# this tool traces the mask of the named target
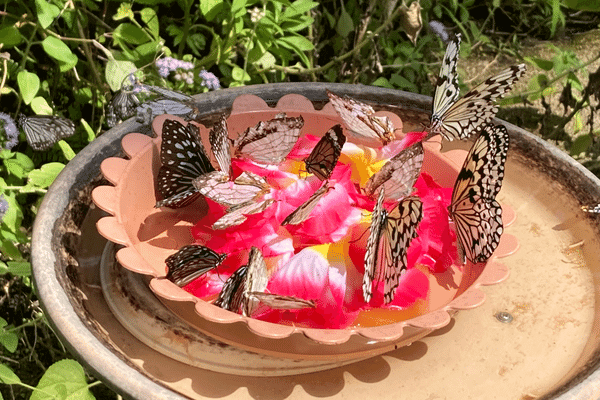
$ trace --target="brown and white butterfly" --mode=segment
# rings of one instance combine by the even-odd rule
[[[308,219],[311,213],[321,199],[329,190],[334,188],[329,186],[329,182],[325,181],[320,188],[313,193],[308,199],[295,210],[291,213],[283,220],[281,224],[282,226],[290,224],[292,225],[296,225],[301,223]]]
[[[222,171],[214,171],[201,175],[193,180],[194,187],[204,196],[218,203],[229,207],[236,206],[249,202],[268,192],[270,188],[265,178],[248,171],[244,171],[233,181],[229,181],[229,175]]]
[[[365,256],[365,271],[363,277],[363,296],[366,303],[371,300],[373,291],[373,283],[384,282],[384,303],[390,303],[393,299],[401,277],[407,271],[407,251],[412,239],[417,236],[417,229],[422,217],[422,201],[416,197],[408,197],[399,202],[390,213],[384,208],[383,203],[386,189],[382,188],[373,212]]]
[[[384,145],[394,140],[394,127],[391,121],[388,117],[376,116],[375,111],[370,105],[348,97],[342,97],[328,90],[326,91],[334,108],[345,124],[351,134],[360,139],[374,140],[378,140]]]
[[[246,221],[248,215],[257,214],[266,210],[274,201],[273,199],[259,199],[257,200],[251,200],[229,208],[224,216],[218,219],[212,226],[213,229],[220,230],[239,225]]]
[[[342,148],[346,140],[346,138],[342,131],[342,126],[338,124],[329,129],[328,131],[319,141],[315,146],[306,160],[305,159],[306,170],[316,176],[321,180],[329,179],[334,169],[341,154]]]
[[[216,268],[225,260],[226,255],[217,253],[208,247],[196,244],[191,244],[183,247],[165,260],[167,267],[167,274],[166,278],[181,287],[186,285],[197,278],[211,270]]]
[[[420,174],[424,156],[422,142],[418,142],[413,145],[403,150],[392,158],[376,173],[371,176],[367,182],[365,188],[365,194],[370,195],[377,194],[383,187],[385,190],[385,198],[389,200],[399,200],[412,194],[414,184]]]
[[[304,123],[302,116],[296,117],[287,117],[285,113],[279,113],[272,119],[268,121],[261,121],[254,127],[250,127],[234,141],[235,156],[240,157],[247,158],[259,163],[268,164],[278,164],[285,159],[296,143],[298,139]]]
[[[223,114],[219,119],[219,121],[214,125],[209,133],[209,142],[211,146],[211,149],[218,163],[220,170],[230,176],[231,174],[231,157],[230,140],[228,136],[228,132],[226,116]]]
[[[497,247],[503,232],[502,209],[495,198],[501,188],[509,144],[509,137],[505,126],[488,124],[484,126],[480,135],[469,152],[454,186],[451,203],[448,209],[450,217],[454,222],[456,229],[460,261],[464,262],[464,257],[473,263],[485,262],[492,254]]]
[[[237,270],[225,283],[215,303],[215,305],[233,312],[240,312],[245,316],[252,316],[258,309],[259,304],[262,303],[271,308],[286,309],[297,309],[316,306],[314,302],[290,296],[284,296],[265,292],[268,282],[268,274],[263,256],[259,249],[252,247],[249,255],[248,264]]]

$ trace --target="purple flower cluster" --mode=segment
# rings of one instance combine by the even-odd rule
[[[178,69],[189,70],[193,68],[193,63],[180,60],[170,57],[164,57],[164,58],[156,60],[155,64],[157,65],[159,75],[165,78],[169,76],[170,72],[175,71]]]
[[[5,144],[5,148],[10,150],[11,149],[18,144],[18,137],[19,133],[15,122],[8,114],[0,112],[0,120],[3,121],[3,127],[7,140]]]
[[[202,80],[202,81],[201,85],[208,88],[210,90],[214,90],[219,89],[221,88],[219,80],[214,74],[206,70],[201,70],[199,74],[199,76]]]
[[[4,196],[5,195],[0,195],[0,220],[1,222],[3,218],[7,211],[8,211],[9,205],[7,201]]]

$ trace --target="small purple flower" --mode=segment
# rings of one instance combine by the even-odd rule
[[[220,84],[219,80],[213,73],[209,72],[206,70],[201,70],[199,74],[199,76],[202,80],[202,81],[201,85],[208,88],[209,90],[213,90],[220,89]]]
[[[189,70],[193,68],[193,63],[179,60],[171,57],[164,57],[164,58],[156,60],[155,64],[158,68],[158,72],[160,76],[167,78],[171,71],[175,71],[178,69]]]
[[[444,43],[447,44],[450,38],[449,31],[448,33],[448,28],[445,27],[444,24],[438,21],[434,20],[433,20],[429,22],[429,28],[436,34],[437,34]]]
[[[9,206],[8,202],[7,201],[4,196],[5,195],[0,195],[0,220],[1,222],[3,218],[8,210]]]
[[[0,112],[0,120],[3,121],[3,127],[6,137],[8,140],[5,144],[5,148],[11,150],[18,142],[18,135],[19,133],[15,122],[8,114]]]

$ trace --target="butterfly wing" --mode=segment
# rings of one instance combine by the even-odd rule
[[[458,176],[453,191],[451,204],[449,208],[450,216],[455,223],[458,239],[459,253],[474,263],[486,261],[492,254],[498,245],[503,229],[501,216],[502,210],[495,198],[501,187],[504,174],[504,169],[509,143],[509,137],[505,127],[501,126],[486,125],[472,147]]]
[[[194,179],[214,170],[199,138],[199,128],[193,124],[182,125],[178,120],[166,119],[163,125],[161,147],[161,166],[158,173],[158,189],[164,200],[157,202],[156,207],[181,208],[194,201],[200,194],[193,185]]]
[[[214,223],[211,228],[219,230],[239,225],[246,221],[248,215],[257,214],[267,209],[274,201],[273,199],[266,199],[268,200],[254,201],[254,200],[229,208],[226,214]]]
[[[202,175],[193,180],[193,186],[197,189],[199,193],[212,200],[226,206],[235,206],[246,203],[269,191],[269,186],[264,178],[250,172],[245,171],[237,178],[233,182],[229,180],[228,175],[222,171],[215,171]]]
[[[283,226],[288,224],[295,225],[299,224],[305,221],[310,215],[312,211],[316,206],[322,197],[328,192],[330,188],[326,180],[325,183],[316,191],[301,205],[284,219],[281,224]]]
[[[160,115],[165,114],[175,115],[187,120],[192,119],[196,116],[198,110],[190,104],[187,104],[177,100],[169,99],[159,99],[145,102],[136,108],[136,120],[143,124],[148,124],[152,122],[154,118]]]
[[[465,139],[474,133],[478,131],[492,120],[498,111],[498,107],[495,103],[496,100],[503,97],[505,93],[511,89],[513,84],[522,76],[526,69],[525,63],[520,65],[512,66],[504,70],[497,75],[488,79],[474,88],[463,97],[451,106],[440,118],[439,126],[432,128],[432,132],[441,134],[446,140]]]
[[[384,283],[384,303],[390,303],[393,299],[401,277],[407,271],[407,251],[411,242],[417,235],[417,229],[422,217],[422,203],[420,199],[416,197],[409,197],[402,200],[387,216],[387,222],[382,236],[380,240],[383,242],[380,247],[383,251],[381,259],[381,267],[378,267],[382,276]]]
[[[107,107],[107,123],[109,127],[114,127],[120,121],[125,120],[134,115],[135,115],[136,109],[140,104],[140,101],[134,93],[122,90],[118,90],[112,98]]]
[[[180,102],[193,102],[194,98],[186,94],[170,89],[158,86],[141,84],[143,90],[148,92],[152,92],[167,99],[174,100]]]
[[[237,269],[228,279],[227,279],[214,303],[214,305],[233,312],[238,313],[242,304],[245,283],[248,270],[247,264]]]
[[[285,113],[278,113],[273,120],[259,122],[255,127],[248,128],[235,142],[235,155],[238,156],[246,157],[256,162],[267,164],[279,164],[289,153],[297,141],[304,123],[302,116],[296,117],[287,117]]]
[[[184,246],[174,254],[170,256],[165,260],[168,270],[166,278],[181,287],[186,285],[203,274],[217,267],[224,261],[226,255],[217,253],[211,249],[201,245],[193,244]]]
[[[346,140],[346,138],[342,131],[341,125],[339,124],[332,127],[319,141],[315,146],[306,160],[305,159],[306,170],[316,175],[321,180],[325,180],[329,178],[341,154],[342,148]]]
[[[351,133],[358,138],[364,139],[377,140],[381,141],[384,145],[394,140],[394,126],[389,118],[376,116],[373,108],[369,105],[347,97],[342,97],[328,90],[326,91],[334,108],[338,114],[342,119]]]
[[[418,142],[413,145],[403,150],[391,159],[376,173],[370,177],[365,186],[365,194],[372,195],[385,187],[386,199],[391,200],[398,200],[411,194],[413,189],[414,184],[420,174],[421,169],[424,157],[422,142]]]
[[[39,151],[47,150],[60,140],[72,136],[75,132],[75,124],[70,120],[65,118],[54,116],[44,116],[44,115],[28,117],[22,114],[18,118],[18,123],[25,133],[27,141],[34,150]]]
[[[378,263],[380,254],[379,249],[380,239],[386,223],[387,216],[387,212],[383,207],[383,202],[386,190],[382,189],[379,195],[371,217],[370,233],[367,241],[367,245],[365,255],[365,271],[363,277],[363,296],[366,303],[370,302],[372,295],[372,282],[377,279],[378,275],[377,265]]]
[[[231,155],[226,116],[222,114],[219,120],[212,129],[209,134],[209,140],[211,147],[211,149],[218,163],[221,170],[231,176]]]
[[[277,294],[264,292],[249,292],[248,296],[257,300],[261,303],[273,309],[281,309],[294,310],[308,308],[315,308],[316,304],[314,300],[307,300],[292,296],[285,296]]]
[[[459,90],[457,70],[457,64],[459,57],[460,46],[461,38],[461,34],[456,34],[454,38],[448,43],[438,78],[433,101],[431,121],[432,125],[437,124],[441,117],[455,102],[459,96]]]
[[[255,292],[264,292],[268,283],[268,275],[264,258],[261,251],[257,247],[252,247],[250,251],[248,263],[248,272],[246,276],[242,306],[242,315],[251,317],[259,303],[259,301],[255,298],[251,298],[248,293]]]

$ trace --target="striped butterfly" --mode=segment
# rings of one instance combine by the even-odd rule
[[[328,90],[327,94],[334,108],[346,125],[351,134],[360,139],[375,140],[381,141],[384,145],[394,140],[394,127],[390,119],[386,117],[374,116],[375,110],[369,105],[348,97],[342,97]]]
[[[455,139],[465,139],[482,129],[482,126],[490,122],[495,116],[498,110],[495,100],[503,97],[505,93],[509,91],[514,83],[522,76],[526,69],[525,63],[507,68],[497,75],[489,78],[474,88],[453,104],[448,101],[440,101],[441,109],[436,109],[436,99],[434,99],[434,108],[431,120],[430,135],[441,134],[444,139],[451,141]],[[438,92],[436,88],[436,96]]]
[[[457,100],[460,93],[457,70],[457,64],[459,57],[459,53],[461,38],[461,34],[457,33],[447,45],[446,51],[442,63],[439,75],[436,83],[436,87],[433,100],[433,107],[431,119],[431,125],[436,126],[441,123],[442,117]]]
[[[272,119],[268,121],[261,121],[254,127],[249,128],[235,140],[234,146],[235,150],[235,155],[247,158],[259,163],[270,164],[278,164],[285,159],[296,143],[298,139],[304,123],[302,116],[296,117],[287,117],[285,113],[279,113]]]
[[[158,190],[164,199],[157,202],[155,207],[179,208],[188,205],[201,195],[195,187],[193,182],[196,178],[213,171],[214,169],[207,155],[199,136],[199,130],[196,125],[189,123],[185,126],[175,119],[166,119],[163,125],[161,147],[161,164],[157,178]]]
[[[148,92],[152,92],[159,95],[166,99],[182,102],[193,102],[193,97],[183,93],[170,89],[158,86],[142,84],[140,84],[142,90]]]
[[[422,142],[418,142],[413,145],[403,150],[392,158],[376,173],[370,177],[365,186],[365,194],[372,195],[385,188],[385,198],[389,200],[399,200],[411,194],[413,190],[413,186],[420,173],[424,157]]]
[[[504,169],[509,143],[509,137],[505,126],[488,124],[484,126],[480,135],[469,152],[454,186],[451,203],[448,209],[450,217],[455,223],[458,241],[458,250],[461,261],[464,262],[465,257],[473,263],[485,262],[492,254],[498,245],[503,231],[502,212],[501,206],[496,202],[495,198],[501,187],[504,174]]]
[[[220,204],[231,207],[246,203],[269,191],[269,186],[264,178],[246,170],[233,181],[230,181],[228,175],[222,171],[214,171],[202,175],[194,179],[192,183],[199,193],[212,200]]]
[[[136,113],[136,109],[140,104],[140,102],[136,95],[132,92],[123,90],[118,90],[115,94],[107,106],[107,125],[112,128],[112,127],[116,126],[119,121],[123,121],[135,115]]]
[[[407,250],[411,242],[417,235],[417,228],[422,218],[422,202],[416,197],[408,197],[399,202],[389,214],[383,205],[386,189],[382,188],[372,215],[372,220],[365,255],[365,270],[363,278],[363,296],[366,303],[372,299],[372,282],[384,282],[384,298],[385,304],[390,303],[393,299],[401,277],[407,269]]]
[[[165,260],[168,270],[166,278],[177,285],[183,287],[200,276],[217,267],[225,260],[226,254],[219,254],[207,247],[196,244],[192,244],[183,247]]]
[[[61,117],[45,115],[31,116],[30,117],[20,114],[18,120],[19,125],[24,132],[27,140],[31,147],[36,151],[41,151],[49,149],[56,143],[61,140],[71,136],[75,133],[75,125],[71,120]]]
[[[231,175],[231,160],[230,141],[228,135],[226,116],[223,114],[215,125],[211,130],[209,134],[209,140],[211,147],[211,149],[216,159],[221,171],[225,173],[229,176]]]
[[[342,148],[346,140],[346,138],[342,131],[341,125],[338,124],[332,127],[319,141],[315,146],[306,160],[305,159],[306,170],[314,174],[319,180],[325,180],[330,177],[334,169],[341,154]]]
[[[281,224],[282,226],[290,224],[294,225],[299,224],[305,221],[309,217],[311,212],[316,206],[320,200],[332,187],[329,187],[328,181],[325,181],[323,185],[317,190],[301,205],[284,219]]]
[[[198,114],[198,110],[190,102],[190,104],[176,100],[162,98],[164,99],[159,99],[145,102],[136,108],[136,121],[143,124],[150,124],[154,119],[156,117],[163,114],[168,114],[177,116],[187,120],[195,119]]]

